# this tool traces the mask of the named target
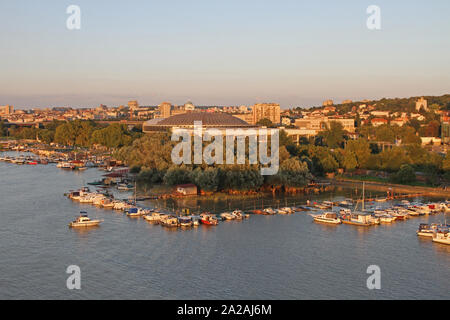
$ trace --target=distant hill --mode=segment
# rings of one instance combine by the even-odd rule
[[[375,106],[377,110],[385,111],[400,112],[412,112],[416,110],[416,101],[422,97],[424,97],[428,102],[428,106],[436,104],[442,107],[450,110],[450,94],[439,96],[421,96],[406,98],[384,98],[379,100],[361,101],[356,101],[351,103],[345,104],[335,104],[334,106],[337,108],[338,112],[347,112],[352,110],[353,106],[358,106],[363,104]],[[323,108],[322,106],[312,107],[311,110]]]

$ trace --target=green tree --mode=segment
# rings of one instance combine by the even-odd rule
[[[365,139],[359,139],[357,140],[352,140],[348,141],[345,147],[344,152],[344,159],[349,158],[346,163],[351,166],[352,163],[355,159],[356,163],[355,168],[365,168],[371,154],[370,143]]]
[[[406,165],[402,165],[399,171],[391,176],[391,180],[395,183],[404,184],[411,183],[415,181],[416,181],[416,176],[413,167],[409,165],[405,164]]]
[[[337,148],[341,146],[344,141],[345,131],[342,124],[340,122],[332,121],[327,125],[327,126],[325,130],[320,134],[323,138],[326,145],[331,148]]]
[[[270,128],[274,127],[274,125],[271,120],[267,119],[268,118],[264,118],[260,120],[257,123],[258,126],[263,126],[269,128]]]

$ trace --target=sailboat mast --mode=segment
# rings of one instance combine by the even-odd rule
[[[134,197],[134,204],[136,207],[137,197],[137,184],[135,179]]]
[[[365,210],[365,182],[363,182],[363,193],[362,208],[363,213]]]

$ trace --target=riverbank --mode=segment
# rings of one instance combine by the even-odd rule
[[[416,186],[402,185],[382,182],[355,180],[340,177],[327,181],[336,186],[346,187],[351,188],[360,188],[364,181],[366,190],[382,191],[386,192],[390,190],[395,193],[403,193],[420,194],[425,196],[438,197],[445,197],[450,198],[450,190],[446,190],[439,188],[424,187]]]

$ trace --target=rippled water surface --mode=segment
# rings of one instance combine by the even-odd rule
[[[168,230],[140,219],[131,219],[122,214],[72,202],[64,197],[64,193],[101,177],[103,172],[93,169],[78,173],[60,170],[53,165],[43,166],[20,166],[0,162],[0,299],[255,299],[375,299],[450,299],[450,246],[434,244],[429,240],[418,238],[415,233],[419,223],[444,221],[444,215],[411,219],[407,221],[365,229],[345,225],[331,226],[313,224],[308,214],[303,213],[287,216],[253,216],[246,222],[228,222],[212,228],[201,226],[195,229],[182,231]],[[66,226],[81,210],[87,210],[91,216],[105,219],[100,228],[87,230],[71,230]],[[369,265],[379,265],[382,273],[382,290],[372,292],[366,288],[366,270]],[[66,287],[66,267],[77,264],[81,269],[81,291],[69,291]],[[218,212],[230,205],[218,201],[213,204],[203,204]],[[331,195],[322,195],[321,198],[344,196],[338,193]]]

